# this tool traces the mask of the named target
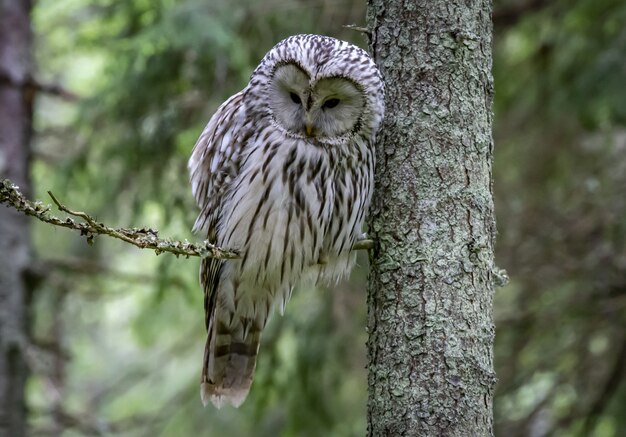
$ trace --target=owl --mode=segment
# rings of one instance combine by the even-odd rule
[[[203,259],[201,263],[200,280],[204,293],[205,324],[207,333],[201,379],[201,399],[205,405],[210,401],[219,408],[226,403],[237,407],[243,403],[252,383],[262,332],[274,307],[279,306],[282,314],[296,284],[305,283],[333,283],[349,273],[355,261],[351,248],[362,233],[362,224],[370,202],[373,186],[375,138],[384,116],[384,91],[382,78],[370,56],[363,50],[349,43],[325,36],[297,35],[281,41],[267,53],[252,74],[248,85],[221,105],[198,139],[188,164],[193,194],[201,211],[193,228],[217,246],[237,250],[241,258],[234,260]]]

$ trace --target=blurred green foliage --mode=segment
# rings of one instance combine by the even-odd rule
[[[494,172],[499,230],[497,262],[511,275],[511,284],[497,291],[495,313],[498,332],[495,356],[499,382],[495,405],[497,436],[618,436],[626,426],[626,186],[626,63],[626,4],[618,0],[496,1],[494,53],[496,158]],[[264,336],[255,380],[249,399],[239,410],[203,408],[199,400],[199,380],[204,338],[201,292],[197,283],[198,260],[180,260],[168,255],[154,257],[118,242],[99,239],[92,248],[68,232],[35,225],[35,242],[44,277],[32,299],[33,343],[30,358],[34,372],[27,389],[33,435],[100,435],[357,436],[365,433],[366,389],[364,267],[356,271],[352,280],[332,290],[297,290],[283,318],[275,314]],[[364,0],[213,0],[38,0],[35,9],[36,55],[41,79],[59,83],[82,96],[78,102],[65,102],[49,95],[38,98],[33,173],[38,199],[49,189],[72,208],[88,210],[112,225],[157,227],[163,234],[187,239],[197,211],[187,182],[186,161],[198,135],[219,104],[242,87],[265,52],[286,35],[308,32],[326,34],[364,44],[363,36],[341,25],[364,24]]]
[[[626,3],[608,0],[546,1],[541,8],[522,14],[513,26],[496,27],[494,54],[496,159],[494,170],[497,218],[499,230],[497,261],[508,270],[512,282],[496,294],[496,318],[497,334],[495,360],[499,381],[495,403],[497,435],[516,436],[621,436],[626,428],[626,295],[626,62]]]

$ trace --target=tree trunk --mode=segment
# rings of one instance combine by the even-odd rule
[[[491,71],[492,26],[490,1],[441,0],[404,2],[388,0],[369,0],[368,16],[372,51],[385,79],[387,114],[378,143],[375,191],[370,220],[370,234],[380,245],[372,257],[368,296],[369,366],[368,436],[493,436],[492,398],[495,381],[493,353],[494,328],[492,314],[495,224],[491,185],[493,143],[491,134],[493,85]]]
[[[30,227],[24,216],[0,205],[0,436],[22,436],[26,434],[25,384],[28,373],[23,349],[27,342],[27,325],[26,304],[28,289],[26,272],[30,262]],[[28,86],[31,69],[31,55],[30,0],[1,0],[0,5],[0,178],[11,178],[27,195],[29,191],[29,144],[32,128],[32,91]]]

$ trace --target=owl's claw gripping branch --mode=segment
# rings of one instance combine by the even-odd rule
[[[7,179],[1,179],[0,184],[0,204],[4,204],[26,215],[34,217],[46,223],[75,230],[87,239],[88,244],[93,244],[94,235],[107,235],[124,241],[140,248],[154,250],[157,255],[167,251],[177,256],[223,259],[236,259],[240,257],[236,251],[220,248],[206,241],[199,243],[195,243],[159,238],[157,230],[149,228],[111,228],[98,221],[85,212],[74,211],[61,204],[49,190],[48,193],[60,211],[83,220],[85,222],[78,222],[70,217],[62,219],[49,214],[50,207],[39,201],[31,201],[25,198],[17,186]],[[353,245],[353,250],[366,250],[373,247],[373,240],[359,240]]]

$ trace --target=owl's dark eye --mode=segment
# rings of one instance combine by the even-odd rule
[[[339,104],[340,100],[336,98],[334,98],[326,100],[322,106],[324,108],[333,108],[337,106]]]
[[[290,92],[290,97],[293,102],[297,104],[301,104],[301,100],[299,96],[295,93],[294,92]]]

